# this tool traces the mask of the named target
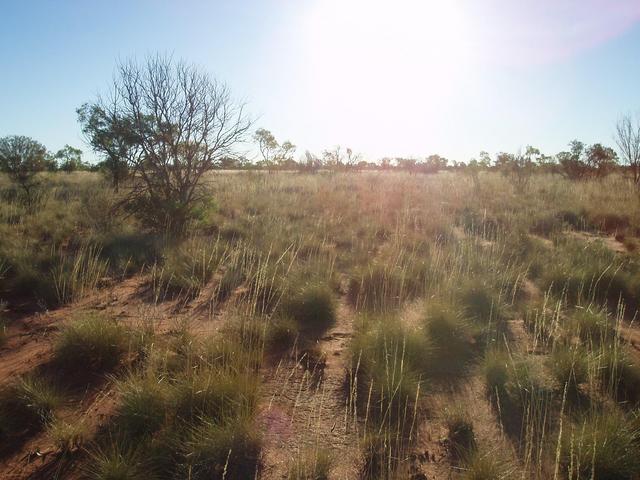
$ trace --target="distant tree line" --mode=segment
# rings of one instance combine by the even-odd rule
[[[35,140],[20,135],[0,138],[0,167],[23,193],[26,204],[32,205],[39,182],[37,173],[45,171],[61,171],[69,173],[80,170],[103,171],[122,200],[118,206],[131,212],[149,227],[179,233],[208,206],[210,196],[203,187],[203,175],[217,169],[289,170],[312,173],[322,170],[352,172],[368,170],[401,171],[417,174],[434,174],[444,170],[463,171],[478,185],[480,171],[497,171],[510,178],[517,187],[525,189],[534,173],[560,174],[572,180],[603,178],[614,171],[628,175],[640,190],[640,117],[624,116],[616,123],[615,136],[617,150],[599,143],[588,145],[576,140],[570,142],[566,151],[550,156],[531,146],[515,153],[499,152],[493,157],[485,151],[466,162],[452,161],[436,154],[422,158],[386,157],[373,163],[351,148],[331,147],[318,154],[306,151],[296,159],[296,146],[290,141],[279,142],[269,130],[260,128],[252,132],[252,122],[245,114],[244,105],[233,100],[228,88],[195,66],[164,56],[150,56],[143,63],[127,62],[118,65],[112,88],[107,94],[81,106],[77,112],[86,143],[100,159],[94,165],[83,161],[81,150],[68,145],[54,153]],[[258,157],[251,159],[239,152],[239,146],[252,139]]]

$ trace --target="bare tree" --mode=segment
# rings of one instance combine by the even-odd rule
[[[202,187],[202,177],[218,166],[222,159],[235,156],[235,148],[244,138],[251,125],[244,112],[244,105],[233,102],[229,89],[196,67],[167,56],[151,56],[142,64],[132,61],[119,64],[112,94],[108,102],[99,100],[88,109],[97,108],[104,112],[107,120],[107,132],[115,136],[120,144],[129,147],[128,161],[135,177],[125,203],[135,214],[152,227],[182,232],[187,223],[196,214],[198,205],[207,200],[207,194]],[[93,127],[89,126],[89,134],[93,133]]]
[[[618,121],[616,126],[615,139],[620,152],[623,163],[627,165],[631,172],[634,183],[640,189],[640,114],[634,118],[630,115],[624,115]]]
[[[360,162],[361,158],[361,154],[357,153],[354,153],[352,149],[347,147],[346,151],[345,166],[349,169],[353,169]]]

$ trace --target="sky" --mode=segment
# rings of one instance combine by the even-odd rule
[[[621,114],[640,111],[640,0],[237,0],[233,1],[93,0],[0,0],[0,136],[18,134],[33,137],[54,151],[69,143],[87,151],[74,110],[109,89],[117,62],[161,52],[194,63],[228,85],[236,98],[245,102],[257,128],[269,128],[280,141],[289,140],[298,146],[297,155],[307,150],[319,153],[336,145],[352,148],[371,161],[386,156],[422,157],[435,153],[464,162],[482,150],[514,152],[531,144],[549,155],[559,152],[573,139],[613,145],[614,124]]]

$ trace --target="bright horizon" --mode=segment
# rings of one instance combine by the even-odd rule
[[[4,24],[0,34],[4,74],[0,77],[0,136],[15,134],[31,136],[55,151],[67,143],[89,151],[83,143],[75,109],[107,89],[118,60],[160,52],[194,63],[228,85],[236,98],[245,100],[257,127],[269,128],[280,141],[289,140],[297,145],[296,157],[308,149],[316,153],[338,144],[363,153],[368,161],[387,156],[423,157],[435,152],[453,160],[466,161],[480,152],[515,151],[531,143],[549,155],[559,152],[573,139],[614,146],[613,131],[618,115],[640,110],[640,1],[579,0],[524,2],[501,0],[476,1],[286,0],[222,2],[135,2],[133,7],[122,1],[94,5],[79,1],[54,2],[8,2],[3,9]]]

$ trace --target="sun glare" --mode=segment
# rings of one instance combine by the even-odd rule
[[[314,114],[322,118],[332,117],[333,130],[348,131],[356,141],[360,137],[370,139],[376,128],[383,128],[389,137],[402,137],[407,125],[424,130],[434,116],[433,112],[444,109],[470,60],[470,43],[466,35],[464,12],[456,1],[414,0],[385,1],[348,0],[318,1],[309,13],[307,30],[308,40],[307,72],[313,97]],[[403,119],[401,127],[396,127],[399,119]]]

